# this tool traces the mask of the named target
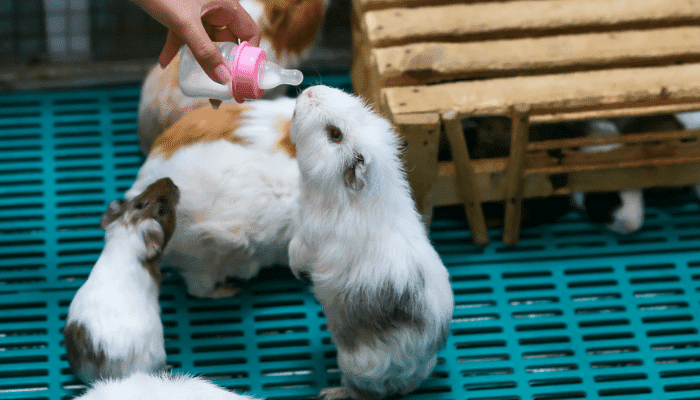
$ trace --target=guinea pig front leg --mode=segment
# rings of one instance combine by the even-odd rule
[[[289,244],[289,265],[295,277],[300,280],[305,280],[309,275],[313,260],[313,254],[308,246],[300,235],[294,235]]]
[[[190,271],[179,271],[184,280],[188,294],[198,298],[209,298],[211,293],[214,291],[217,283],[215,278],[208,274],[200,270],[194,270],[194,272]]]

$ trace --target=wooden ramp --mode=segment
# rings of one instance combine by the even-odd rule
[[[700,183],[700,145],[696,131],[632,135],[601,139],[556,140],[534,143],[527,143],[528,124],[626,116],[637,116],[700,110],[700,9],[694,0],[540,0],[502,1],[353,0],[353,30],[355,58],[352,75],[355,89],[394,123],[406,143],[405,156],[417,204],[429,222],[434,205],[464,204],[475,243],[488,242],[481,201],[506,201],[505,243],[518,243],[521,199],[584,191],[598,191]],[[500,115],[513,117],[511,155],[506,159],[470,160],[460,120],[473,115]],[[578,148],[603,141],[625,144],[616,151],[583,154]],[[438,139],[443,131],[448,136],[453,162],[437,162]],[[555,174],[568,176],[567,186],[554,188],[549,178]],[[561,149],[564,158],[553,158],[546,154],[550,149]]]

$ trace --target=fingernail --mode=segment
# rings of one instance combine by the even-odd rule
[[[215,68],[214,72],[217,79],[221,84],[225,84],[231,81],[232,80],[232,76],[230,71],[229,70],[225,65],[221,64],[216,67]]]

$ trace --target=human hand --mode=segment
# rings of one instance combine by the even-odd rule
[[[210,78],[221,84],[227,84],[232,78],[230,67],[212,41],[229,42],[235,42],[239,39],[246,40],[253,46],[258,46],[260,41],[260,33],[259,29],[251,17],[240,5],[237,0],[131,0],[154,18],[169,29],[165,44],[158,60],[162,67],[167,66],[177,53],[182,45],[186,43],[199,63]]]

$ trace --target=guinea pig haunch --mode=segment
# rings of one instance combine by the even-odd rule
[[[252,397],[231,392],[204,378],[186,375],[178,375],[167,373],[148,374],[141,372],[137,372],[132,375],[121,379],[106,379],[95,383],[94,386],[75,400],[193,400],[201,399],[216,400],[257,400]]]
[[[430,242],[420,215],[416,209],[400,158],[399,140],[390,123],[370,110],[359,98],[325,86],[314,86],[301,93],[297,99],[290,135],[296,146],[301,179],[301,192],[289,249],[290,266],[297,277],[310,276],[315,294],[323,308],[331,335],[337,349],[339,367],[342,373],[342,387],[323,389],[319,396],[327,400],[351,397],[355,399],[379,399],[396,394],[406,394],[416,389],[431,373],[436,363],[436,354],[447,342],[454,302],[447,271]]]
[[[77,292],[70,305],[64,335],[68,362],[74,374],[86,383],[102,378],[116,378],[126,376],[136,371],[153,371],[163,366],[166,358],[158,298],[161,278],[158,261],[175,228],[175,207],[179,199],[179,190],[169,178],[163,178],[151,184],[140,194],[129,201],[116,200],[111,203],[101,219],[101,225],[105,232],[105,246],[87,280]]]

